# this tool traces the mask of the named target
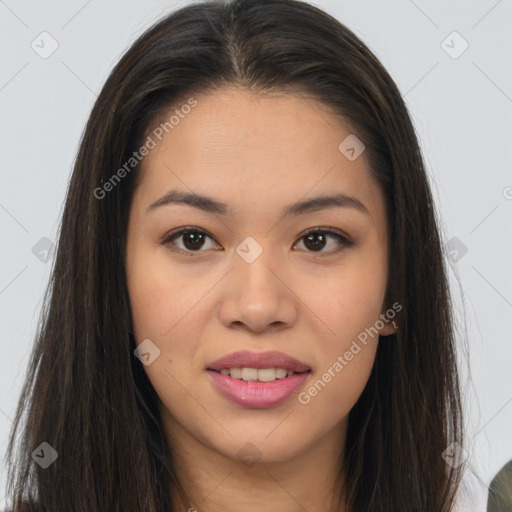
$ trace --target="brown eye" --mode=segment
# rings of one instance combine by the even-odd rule
[[[193,232],[188,232],[183,234],[182,233],[183,238],[183,242],[185,247],[190,250],[195,250],[201,248],[204,243],[204,237],[206,236],[201,233]]]
[[[324,233],[319,232],[315,232],[308,235],[304,237],[304,243],[307,248],[316,251],[320,251],[325,247],[326,243],[326,237]]]
[[[221,247],[217,244],[212,247],[205,247],[207,240],[214,240],[207,232],[199,228],[191,227],[184,227],[176,230],[165,236],[160,243],[170,250],[192,256],[196,253],[204,252],[209,249]],[[303,242],[307,252],[330,255],[354,244],[346,237],[337,232],[330,229],[326,229],[314,228],[302,236],[299,240]],[[329,240],[335,240],[334,247],[330,249],[324,250],[329,244]]]
[[[174,251],[178,251],[192,255],[193,252],[205,252],[201,250],[204,246],[207,239],[213,240],[213,238],[200,228],[188,227],[184,228],[181,228],[168,234],[162,241],[161,244]],[[182,246],[181,246],[175,242],[182,238],[181,242]]]
[[[337,252],[345,247],[353,246],[353,242],[349,240],[341,234],[329,229],[322,229],[316,228],[311,230],[302,236],[300,240],[304,240],[304,244],[308,252],[327,253],[331,254]],[[337,243],[333,250],[323,250],[328,244],[329,239],[334,239]]]

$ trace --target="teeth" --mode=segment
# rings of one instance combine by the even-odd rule
[[[287,376],[287,369],[277,368],[275,369],[276,377],[279,378],[283,378]],[[290,374],[293,374],[293,371],[291,370],[292,373]]]
[[[257,380],[258,380],[259,372],[257,369],[251,368],[242,368],[241,371],[241,379],[246,381]]]
[[[282,368],[268,368],[260,369],[243,367],[245,368],[233,368],[220,370],[221,374],[235,379],[249,381],[254,381],[256,380],[264,382],[271,382],[277,379],[285,378],[285,377],[293,375],[295,373],[293,370],[289,370]]]
[[[230,376],[234,377],[232,378],[241,379],[242,377],[242,369],[240,368],[234,368],[233,371],[233,373],[231,373],[231,368],[230,371]]]

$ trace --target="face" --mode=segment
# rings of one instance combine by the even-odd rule
[[[391,334],[392,326],[379,320],[386,311],[384,300],[387,282],[388,235],[384,196],[369,170],[365,152],[351,160],[338,147],[351,134],[348,128],[318,103],[290,93],[263,97],[242,89],[224,88],[208,95],[196,96],[197,105],[165,134],[144,159],[140,183],[134,195],[129,218],[126,269],[136,343],[145,341],[145,370],[160,399],[163,418],[169,437],[182,446],[196,445],[233,461],[245,450],[256,450],[260,461],[283,461],[295,459],[326,439],[343,439],[348,415],[367,383],[374,361],[379,334]],[[238,351],[249,351],[257,359],[225,361],[224,367],[244,367],[242,379],[211,369],[215,361]],[[309,371],[265,382],[284,373],[256,372],[260,368],[291,366],[286,356],[304,363]],[[286,208],[321,196],[354,198],[299,208]],[[212,201],[179,202],[179,193],[206,196]],[[259,360],[263,352],[281,351],[281,359]]]

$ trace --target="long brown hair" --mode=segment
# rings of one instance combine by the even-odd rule
[[[365,144],[372,172],[386,196],[390,233],[389,281],[386,301],[402,305],[397,334],[380,343],[369,382],[350,414],[344,457],[339,462],[346,475],[347,510],[354,512],[451,511],[463,468],[447,465],[441,454],[452,441],[462,445],[462,413],[451,302],[438,220],[415,130],[397,86],[371,51],[344,25],[315,6],[296,0],[238,0],[201,2],[181,8],[156,23],[136,40],[112,71],[98,97],[84,131],[68,189],[53,269],[8,447],[8,496],[16,510],[35,511],[173,511],[171,491],[187,498],[176,471],[172,448],[166,442],[155,392],[136,357],[124,264],[128,215],[138,173],[136,164],[100,198],[98,192],[142,145],[149,131],[178,100],[233,83],[259,92],[292,91],[320,102],[342,117]],[[59,454],[57,460],[45,469],[35,463],[31,453],[45,441]]]

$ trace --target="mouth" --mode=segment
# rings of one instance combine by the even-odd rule
[[[238,351],[227,355],[209,364],[206,369],[220,372],[228,369],[230,377],[247,380],[258,380],[268,378],[272,380],[276,378],[285,378],[284,370],[299,373],[307,371],[312,369],[307,364],[293,357],[278,351],[255,352],[249,351]],[[239,375],[238,368],[243,372]],[[275,370],[277,375],[272,374]]]
[[[237,405],[247,408],[259,409],[273,407],[283,403],[295,393],[304,385],[312,370],[308,365],[286,354],[276,351],[259,352],[239,351],[227,355],[208,365],[206,370],[216,391],[224,398]]]
[[[208,369],[207,371],[214,388],[219,395],[231,403],[247,409],[267,409],[284,404],[294,395],[299,393],[310,376],[311,370],[297,372],[281,368],[265,368],[259,369],[244,367],[238,368],[223,369],[219,371]]]
[[[238,380],[249,382],[259,382],[266,383],[289,378],[294,375],[300,374],[311,373],[310,369],[303,371],[295,371],[291,369],[283,368],[263,368],[241,367],[235,367],[231,368],[225,368],[218,370],[208,368],[209,371],[215,372],[227,377]]]

